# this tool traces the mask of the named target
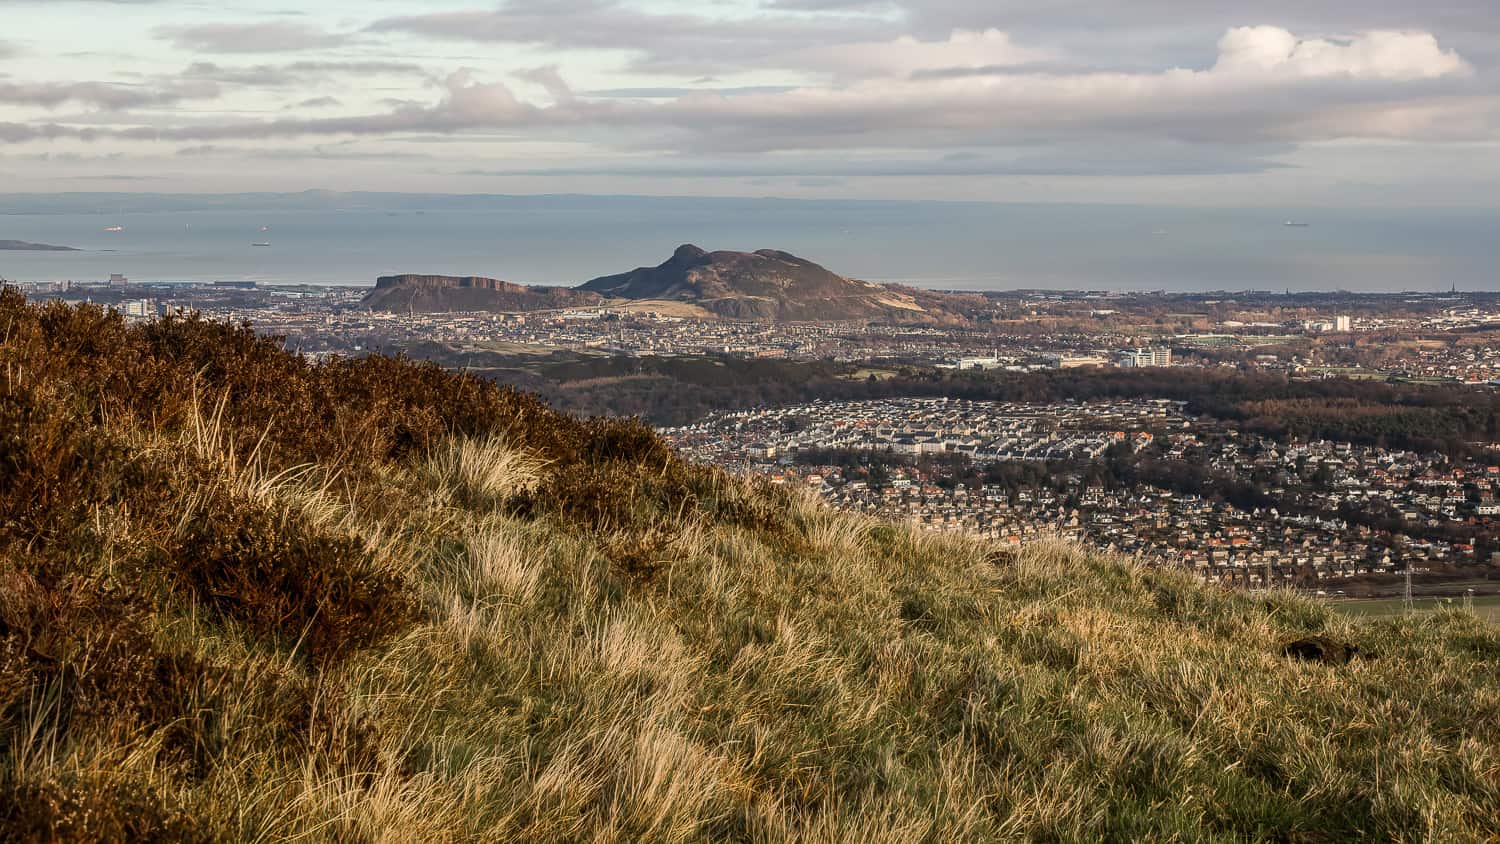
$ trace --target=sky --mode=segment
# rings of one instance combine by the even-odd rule
[[[285,0],[0,0],[0,191],[296,191],[308,189],[491,193],[564,193],[1079,202],[1264,207],[1497,207],[1500,194],[1500,4],[1493,0],[1052,0],[507,0],[325,0],[299,8]]]

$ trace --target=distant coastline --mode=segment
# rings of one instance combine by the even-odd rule
[[[33,251],[56,252],[77,252],[81,250],[72,247],[37,243],[15,240],[0,240],[0,251]]]
[[[151,280],[252,279],[267,283],[319,282],[368,286],[373,278],[410,267],[434,274],[517,279],[546,286],[570,285],[629,267],[655,266],[677,243],[696,242],[730,250],[773,246],[861,280],[943,289],[1002,290],[1021,288],[1133,291],[1351,290],[1370,291],[1493,289],[1497,254],[1493,214],[1450,209],[1312,208],[1227,209],[1026,203],[1017,205],[705,198],[387,196],[339,195],[246,198],[238,208],[234,196],[58,195],[26,197],[0,193],[0,210],[33,210],[16,218],[0,216],[0,237],[80,247],[78,252],[6,251],[4,275],[26,281],[103,278],[114,272]],[[1283,228],[1286,219],[1313,221],[1309,229]],[[116,236],[101,233],[111,224],[127,227]],[[254,241],[274,241],[274,248],[251,248]]]

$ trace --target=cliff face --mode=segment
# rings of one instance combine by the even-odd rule
[[[410,288],[428,290],[477,289],[516,293],[526,292],[529,288],[501,280],[482,277],[460,277],[432,275],[403,274],[377,278],[376,289]]]
[[[683,245],[662,265],[594,279],[578,288],[612,298],[637,299],[668,299],[694,303],[727,318],[766,321],[867,320],[928,323],[958,319],[933,299],[924,304],[900,289],[842,277],[811,261],[776,249],[752,252],[708,251],[692,245]]]
[[[601,298],[594,294],[558,287],[526,286],[486,277],[459,277],[435,275],[405,274],[379,277],[374,290],[364,299],[364,304],[373,310],[429,312],[472,311],[511,312],[586,306],[596,304]]]

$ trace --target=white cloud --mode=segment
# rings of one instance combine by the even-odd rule
[[[1272,73],[1311,78],[1341,76],[1357,79],[1404,80],[1432,79],[1471,73],[1473,68],[1454,51],[1442,49],[1432,33],[1379,30],[1362,32],[1350,39],[1339,41],[1320,38],[1300,39],[1287,30],[1272,26],[1234,27],[1219,41],[1219,56],[1214,72],[1234,74]]]
[[[943,40],[924,41],[908,35],[889,41],[847,44],[805,49],[786,57],[789,64],[852,76],[907,76],[925,71],[972,70],[1017,66],[1056,58],[1051,51],[1017,45],[1010,34],[996,29],[980,31],[956,30]]]

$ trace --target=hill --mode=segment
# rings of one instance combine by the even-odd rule
[[[0,240],[0,251],[65,251],[69,252],[80,251],[72,247],[26,242],[17,240]]]
[[[312,363],[243,328],[181,317],[132,326],[100,307],[34,306],[7,291],[0,303],[0,715],[0,840],[873,840],[1494,840],[1500,827],[1500,631],[1461,611],[1357,622],[1290,594],[1250,595],[1200,587],[1183,574],[1049,544],[1012,551],[836,512],[796,493],[683,463],[638,423],[567,418],[523,395],[439,367],[377,356]]]
[[[599,303],[600,297],[594,294],[557,287],[519,285],[491,278],[423,275],[397,275],[379,278],[374,289],[365,297],[364,304],[373,310],[404,312],[439,312],[464,311],[517,312],[586,306]]]
[[[898,322],[956,321],[958,315],[943,308],[934,294],[921,303],[907,290],[842,277],[815,263],[779,250],[763,250],[751,253],[727,251],[708,252],[694,245],[683,245],[662,265],[594,279],[579,287],[608,298],[676,300],[695,303],[723,317],[745,320],[878,320]]]

